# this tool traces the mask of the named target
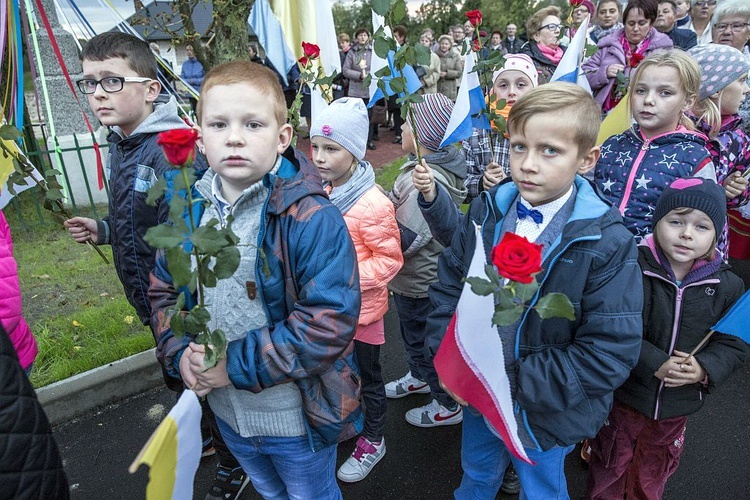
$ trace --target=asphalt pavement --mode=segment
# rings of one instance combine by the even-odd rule
[[[154,429],[175,402],[175,394],[162,386],[120,402],[90,412],[79,418],[56,425],[54,432],[62,453],[74,500],[103,499],[144,499],[149,470],[144,465],[135,475],[128,474],[127,468]],[[704,408],[689,421],[682,463],[667,485],[664,498],[686,500],[725,499],[737,500],[750,499],[750,440],[748,436],[748,416],[750,412],[750,366],[746,366],[710,396]],[[385,438],[387,447],[386,455],[365,480],[354,484],[340,484],[345,499],[377,500],[384,499],[449,499],[460,481],[460,425],[423,430],[405,422],[404,415],[407,410],[429,402],[429,395],[415,395],[402,399],[389,401]],[[395,310],[392,306],[386,318],[386,344],[381,352],[384,375],[387,381],[401,376],[407,371]],[[584,498],[586,472],[576,448],[566,461],[566,471],[571,499]],[[210,485],[216,462],[214,456],[203,460],[196,476],[194,498],[202,500]],[[355,439],[339,445],[338,464],[342,464],[353,450]],[[242,499],[261,498],[249,487]],[[499,499],[512,499],[518,497],[500,494]]]

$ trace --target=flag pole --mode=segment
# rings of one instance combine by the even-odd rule
[[[712,335],[716,331],[712,329],[707,334],[701,341],[689,354],[682,363],[688,363],[691,359],[697,352],[699,350],[706,344]]]

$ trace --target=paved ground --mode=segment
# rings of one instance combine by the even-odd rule
[[[174,401],[174,395],[165,389],[158,389],[55,428],[55,434],[62,451],[70,481],[74,488],[72,496],[74,500],[103,499],[139,499],[144,497],[147,470],[144,466],[134,475],[127,474],[127,468],[145,441]],[[712,395],[703,410],[691,419],[688,427],[687,446],[681,466],[668,485],[665,498],[685,500],[726,499],[750,499],[750,478],[747,416],[750,412],[750,367],[746,367]],[[389,402],[386,436],[387,453],[383,460],[363,482],[341,486],[346,499],[448,499],[460,480],[460,426],[431,429],[418,429],[405,422],[403,415],[410,407],[429,402],[426,394]],[[385,377],[389,379],[401,376],[405,371],[405,361],[395,315],[390,312],[386,317],[387,342],[382,352]],[[572,499],[583,498],[585,475],[576,451],[568,457],[566,472]],[[196,498],[203,498],[211,479],[216,459],[210,458],[203,461],[196,479]],[[338,464],[342,463],[353,449],[354,441],[340,445]],[[242,498],[253,499],[260,498],[251,490]]]

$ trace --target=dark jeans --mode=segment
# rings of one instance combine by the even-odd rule
[[[433,364],[432,357],[425,345],[425,334],[426,318],[432,309],[429,297],[419,298],[411,298],[394,293],[394,299],[400,323],[401,334],[408,357],[408,363],[412,376],[428,383],[433,397],[442,405],[453,408],[456,404],[440,386],[438,376]]]
[[[380,361],[380,346],[354,340],[355,353],[360,370],[362,385],[362,398],[364,405],[364,427],[362,435],[371,441],[380,441],[384,434],[386,416],[387,402]]]
[[[379,138],[379,126],[371,123],[368,130],[368,140],[367,138],[368,143],[372,142],[374,138]],[[372,120],[372,112],[371,108],[368,108],[368,119]],[[362,99],[366,107],[371,99],[367,98]]]

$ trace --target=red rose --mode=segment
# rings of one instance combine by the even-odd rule
[[[478,52],[480,51],[482,47],[479,39],[475,39],[472,44],[472,47],[473,51]]]
[[[470,22],[474,27],[478,26],[482,24],[482,14],[480,10],[467,11],[466,16]]]
[[[491,251],[490,259],[497,268],[500,275],[510,280],[524,284],[529,284],[534,280],[534,276],[541,271],[542,255],[542,245],[531,243],[525,238],[509,231]]]
[[[191,163],[195,155],[195,146],[198,136],[196,130],[191,128],[187,129],[176,129],[163,132],[158,135],[157,143],[161,146],[167,159],[172,165],[180,167]]]
[[[304,55],[305,56],[310,59],[316,59],[320,57],[320,47],[315,44],[304,42],[302,42],[302,46]]]
[[[570,0],[570,5],[573,7],[577,7],[583,4],[583,0]]]
[[[634,53],[631,56],[629,64],[631,68],[633,68],[637,67],[640,62],[645,58],[642,54]]]
[[[298,59],[298,61],[299,65],[303,68],[307,67],[310,61],[309,61],[308,57],[304,56]]]

